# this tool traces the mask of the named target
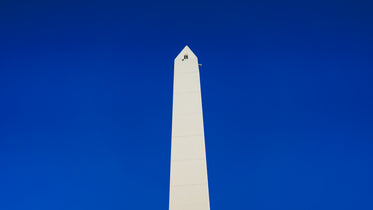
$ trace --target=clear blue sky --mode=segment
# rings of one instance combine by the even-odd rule
[[[185,45],[189,45],[202,62],[201,75],[211,206],[211,210],[369,210],[373,209],[373,11],[373,4],[369,1],[262,1],[110,1],[31,1],[1,0],[0,5],[0,210],[163,210],[168,209],[172,98],[173,60]]]

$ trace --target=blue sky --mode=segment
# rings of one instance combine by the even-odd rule
[[[0,210],[101,210],[168,209],[168,199],[171,131],[173,60],[185,45],[189,45],[201,62],[201,79],[211,206],[213,210],[239,209],[270,210],[290,210],[373,209],[373,63],[373,4],[367,1],[168,1],[18,1],[2,0],[0,4]]]

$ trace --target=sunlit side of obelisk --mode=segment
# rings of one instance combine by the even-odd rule
[[[198,59],[187,45],[175,59],[174,64],[173,108],[172,125],[171,167],[170,174],[170,187],[169,210],[210,210],[207,173],[204,132],[202,108],[199,67]]]

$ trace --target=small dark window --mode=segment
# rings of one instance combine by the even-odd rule
[[[188,59],[188,55],[186,53],[184,56],[184,59]]]

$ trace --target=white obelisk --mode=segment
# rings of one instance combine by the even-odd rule
[[[171,160],[170,185],[169,210],[210,210],[207,173],[203,120],[201,96],[199,68],[198,59],[187,45],[175,59],[174,64],[173,110],[172,123],[172,137]]]

